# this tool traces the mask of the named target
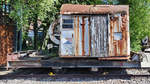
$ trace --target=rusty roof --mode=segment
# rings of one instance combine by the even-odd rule
[[[129,7],[128,5],[94,5],[96,6],[90,5],[85,5],[71,4],[63,4],[61,7],[60,14],[105,14],[110,13],[110,14],[123,12],[128,13]]]

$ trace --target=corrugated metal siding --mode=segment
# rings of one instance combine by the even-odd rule
[[[90,46],[92,45],[89,45],[90,41],[90,37],[89,39],[90,35],[89,30],[90,32],[89,27],[90,29],[89,24],[89,18],[87,17],[84,18],[85,26],[84,24],[85,28],[84,38],[85,40],[84,39],[85,43],[84,44],[85,48],[84,46],[85,53],[83,54],[87,55],[90,55]]]
[[[61,52],[61,55],[66,56],[71,56],[69,55],[73,56],[74,54],[74,37],[73,39],[74,35],[73,37],[74,33],[73,29],[66,29],[68,28],[64,29],[62,27],[63,19],[68,20],[69,19],[73,19],[72,16],[62,16],[61,21],[60,19],[61,27],[61,40],[60,44],[61,44],[60,48]],[[72,24],[73,26],[73,23]]]
[[[72,34],[73,36],[73,31],[68,31],[70,32],[66,31],[62,31],[61,34],[61,51],[62,49],[61,55],[73,55],[74,51],[73,50],[73,45],[74,47],[73,42]]]
[[[74,19],[74,38],[80,37],[79,36],[79,16],[75,16]],[[75,54],[76,55],[78,55],[79,52],[78,49],[79,51],[78,47],[79,49],[78,42],[79,39],[74,39],[75,43],[75,48],[74,46]]]
[[[92,39],[91,37],[92,44],[91,42],[92,50],[92,56],[95,57],[106,57],[109,55],[107,54],[108,48],[108,19],[107,15],[103,15],[99,16],[96,16],[92,17],[92,22],[91,35]]]
[[[78,23],[79,27],[79,34],[78,32],[79,35],[77,36],[80,36],[74,39],[80,39],[76,42],[78,42],[78,45],[77,45],[79,48],[78,47],[79,51],[78,49],[79,53],[77,56],[79,55],[82,56],[82,51],[83,47],[82,42],[82,24],[81,26],[82,22],[82,18],[83,17],[79,16],[79,25]]]
[[[70,55],[75,56],[89,56],[90,54],[90,43],[89,36],[90,38],[89,27],[90,29],[89,24],[89,17],[85,16],[78,16],[78,15],[73,17],[69,16],[68,17],[66,16],[62,16],[62,20],[65,19],[72,19],[74,20],[73,23],[74,21],[73,25],[74,25],[72,29],[63,29],[62,27],[61,32],[62,30],[61,37],[61,55],[64,56]],[[68,47],[71,47],[72,45],[72,48],[68,48],[64,42],[65,41],[63,40],[68,38],[73,39],[71,44],[66,44],[71,46]],[[71,32],[70,34],[68,33]],[[63,33],[64,32],[66,33]]]
[[[60,55],[64,57],[66,56],[69,57],[100,57],[105,58],[115,56],[129,56],[130,54],[130,47],[129,28],[129,18],[127,14],[125,13],[126,14],[117,13],[119,14],[114,14],[96,15],[90,15],[92,16],[84,15],[62,15],[61,22],[61,26],[62,28],[62,19],[73,19],[73,28],[69,29],[65,29],[61,28],[61,48],[61,53]],[[68,41],[72,42],[70,44],[66,44],[67,40]]]
[[[126,23],[124,24],[127,24],[123,26],[126,27],[126,32],[127,30],[126,34],[127,32],[127,55],[130,56],[130,39],[129,26],[129,15],[128,14],[124,16],[127,16],[125,17],[124,18]],[[122,15],[122,17],[123,17],[123,16]]]
[[[128,42],[129,38],[128,40],[129,36],[126,34],[130,33],[127,31],[129,31],[127,25],[127,20],[126,22],[127,18],[125,14],[125,16],[120,14],[116,14],[111,16],[110,17],[110,26],[109,30],[110,28],[109,32],[110,30],[109,35],[110,35],[109,42],[109,56],[127,56],[130,54],[126,52],[128,51],[128,50],[127,46],[129,45]]]
[[[76,20],[74,23],[76,26],[74,30],[75,34],[75,47],[76,45],[75,50],[75,56],[89,56],[90,52],[89,54],[90,50],[90,47],[89,42],[90,44],[89,40],[90,42],[89,37],[89,17],[85,16],[75,16],[75,20]]]

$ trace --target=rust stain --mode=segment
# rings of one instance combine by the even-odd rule
[[[77,55],[76,50],[77,45],[76,47],[76,44],[77,42],[76,37],[77,39],[76,34],[76,28],[77,30],[76,25],[76,16],[74,16],[74,35],[75,47],[75,57]]]
[[[117,32],[121,32],[119,30],[119,17],[116,17],[117,22],[116,20],[117,28]]]
[[[91,33],[90,28],[91,22],[90,21],[90,17],[88,17],[88,31],[89,35],[88,33],[89,37],[89,57],[91,54],[91,36],[90,31]]]
[[[10,26],[0,25],[0,31],[1,29],[0,34],[0,65],[5,64],[6,64],[7,58],[7,54],[12,52],[13,48],[13,26]]]
[[[123,42],[125,41],[121,40],[120,39],[118,46],[119,44],[120,52],[121,57],[123,55],[122,51],[123,53],[123,45],[124,43]]]
[[[109,25],[110,23],[109,28],[110,26],[109,35],[109,42],[108,47],[109,49],[108,53],[109,57],[107,58],[111,57],[118,57],[118,59],[120,59],[119,57],[128,56],[128,47],[127,43],[128,45],[128,39],[129,37],[128,32],[129,34],[128,29],[127,25],[128,27],[127,15],[125,14],[126,15],[121,15],[121,21],[123,22],[119,22],[120,20],[120,15],[116,14],[118,16],[115,16],[111,15]],[[74,16],[74,33],[75,49],[75,57],[89,57],[87,56],[91,55],[91,49],[92,51],[91,44],[91,29],[90,31],[91,27],[90,18],[91,18],[90,16]],[[85,51],[86,46],[85,44],[86,42],[85,37],[87,40],[85,32],[88,33],[89,35],[88,40],[89,38],[89,44],[86,44],[89,45],[89,52],[88,54],[90,55],[85,55],[86,52]],[[88,25],[87,29],[88,27],[88,32],[86,32],[87,30],[85,30],[86,27],[84,26],[87,26],[85,21],[85,17],[86,18],[88,17]],[[97,50],[95,49],[100,45],[104,46],[103,45],[99,43],[100,44],[96,44],[96,48],[94,48],[93,47],[93,51],[97,51],[96,52],[96,54],[100,54],[102,53],[97,53],[98,49]],[[122,38],[118,40],[119,39],[114,39],[116,38],[115,35],[121,36],[120,35],[121,33],[122,37]],[[99,31],[95,30],[93,30],[97,33]],[[94,35],[99,37],[100,35],[96,34],[98,35]],[[96,24],[97,27],[100,24]],[[81,25],[80,22],[80,18],[81,20]],[[78,36],[81,35],[82,35],[82,37]],[[81,49],[80,49],[80,45],[81,47],[82,45]],[[80,28],[81,30],[79,33]],[[79,39],[82,38],[82,40]],[[95,22],[97,22],[96,20]],[[93,38],[95,38],[94,36]],[[102,40],[101,38],[100,40]],[[78,50],[82,50],[80,51]],[[70,55],[69,57],[71,57]],[[108,57],[104,57],[106,58]],[[87,19],[86,20],[87,22]],[[80,44],[81,42],[81,45]]]
[[[112,33],[113,35],[113,28],[112,30],[113,26],[113,23],[111,17],[110,19],[110,43],[109,47],[110,55],[112,55],[112,53],[113,47],[112,49],[113,38]]]
[[[110,18],[110,42],[109,49],[110,47],[109,51],[109,55],[112,56],[127,56],[127,38],[130,38],[128,37],[127,36],[127,32],[128,34],[127,29],[127,19],[126,14],[125,16],[121,16],[122,22],[122,23],[119,28],[119,18],[118,17],[112,18]],[[120,40],[114,40],[113,32],[114,34],[115,32],[114,31],[115,29],[115,25],[117,25],[117,32],[121,32],[122,34],[122,39]]]
[[[79,16],[77,16],[77,39],[76,37],[77,41],[76,44],[77,42],[76,47],[77,55],[79,55]]]
[[[116,56],[114,57],[124,56],[128,56],[129,52],[128,53],[128,48],[130,49],[128,45],[129,45],[129,40],[128,23],[129,17],[128,19],[129,10],[129,6],[125,5],[97,5],[94,7],[91,5],[79,5],[67,4],[63,4],[61,8],[60,14],[61,12],[62,16],[64,14],[68,15],[73,14],[91,14],[89,15],[97,14],[101,15],[102,14],[109,14],[110,16],[109,28],[110,26],[109,34],[110,32],[109,36],[108,53],[110,57]],[[75,56],[78,57],[84,57],[86,52],[85,51],[87,47],[83,44],[86,44],[86,40],[85,39],[87,34],[85,34],[85,32],[89,34],[88,38],[89,40],[89,53],[87,54],[91,55],[91,51],[95,52],[96,54],[100,54],[102,53],[97,53],[100,50],[96,49],[98,50],[95,49],[99,46],[102,46],[102,50],[104,45],[101,44],[101,43],[94,45],[97,46],[92,49],[91,46],[92,41],[91,43],[92,38],[95,38],[100,37],[100,35],[102,35],[104,34],[95,35],[92,37],[90,33],[91,33],[90,29],[93,28],[89,25],[91,25],[90,20],[91,16],[85,16],[79,15],[74,17],[74,32],[75,50]],[[88,32],[86,32],[85,27],[86,29],[85,25],[86,23],[84,19],[86,18],[84,17],[88,17]],[[79,17],[81,17],[81,22],[82,24],[80,24]],[[102,36],[101,37],[102,38],[97,40],[102,40],[103,36]],[[122,38],[121,39],[119,38],[122,34]],[[94,30],[94,32],[99,32],[95,30]],[[123,22],[118,22],[121,20]],[[82,37],[78,36],[81,35],[82,35]],[[98,23],[96,26],[99,25]],[[79,31],[81,29],[80,33]],[[79,39],[83,38],[82,39],[82,40]],[[79,25],[83,25],[81,26]],[[78,27],[82,27],[80,28]],[[3,33],[5,33],[4,31]],[[81,46],[80,44],[81,42]],[[107,58],[106,56],[105,58]],[[79,9],[81,10],[78,10]],[[97,37],[94,37],[95,36]]]
[[[85,50],[84,46],[85,48],[84,44],[85,40],[84,39],[85,28],[85,24],[84,19],[86,17],[82,17],[82,54],[84,57],[85,53],[84,48]]]
[[[124,26],[123,24],[124,34],[124,41],[125,39],[124,43],[125,41],[124,46],[126,50],[125,52],[126,54],[128,49],[127,46],[127,42],[129,41],[126,39],[130,37],[127,37],[127,32],[128,34],[127,29],[127,15],[123,15],[125,16],[122,16],[124,21],[123,20]]]
[[[127,5],[94,5],[96,6],[90,5],[85,5],[71,4],[64,4],[61,6],[60,13],[63,14],[109,14],[107,13],[111,14],[123,12],[127,12],[129,10],[129,6]]]
[[[114,41],[114,55],[117,56],[118,55],[117,50],[117,41]]]
[[[109,57],[105,58],[107,57],[103,57],[97,58],[100,60],[125,60],[129,59],[129,56],[120,56],[122,57],[118,56],[113,56],[115,57]]]

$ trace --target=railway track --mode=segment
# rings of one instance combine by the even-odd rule
[[[149,69],[125,69],[127,70],[123,69],[104,69],[98,72],[91,72],[87,69],[68,69],[64,71],[66,72],[54,73],[53,70],[47,69],[19,69],[15,71],[14,72],[5,74],[6,75],[0,75],[0,79],[5,79],[9,78],[7,79],[23,78],[41,78],[45,77],[46,78],[50,77],[59,78],[59,77],[64,78],[78,78],[82,77],[83,78],[88,77],[90,78],[95,77],[99,78],[100,77],[125,77],[123,78],[128,77],[150,77],[150,73]]]
[[[56,74],[52,75],[46,74],[25,74],[27,75],[21,74],[23,75],[19,74],[21,75],[8,75],[0,76],[0,79],[5,79],[9,78],[7,79],[21,78],[37,78],[52,77],[65,77],[70,78],[75,77],[73,78],[82,77],[80,78],[85,77],[150,77],[150,75],[140,75],[126,74],[110,74],[106,75],[92,74]]]

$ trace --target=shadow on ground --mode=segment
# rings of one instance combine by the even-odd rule
[[[20,80],[37,81],[53,81],[57,82],[61,81],[59,82],[74,81],[100,81],[111,80],[109,79],[114,80],[116,79],[121,80],[119,79],[124,80],[130,80],[130,77],[119,76],[115,76],[115,74],[127,74],[126,70],[124,69],[115,69],[109,68],[101,69],[100,68],[98,72],[94,72],[90,71],[90,69],[81,68],[79,69],[63,69],[59,71],[55,71],[51,69],[47,68],[41,68],[43,69],[36,68],[38,69],[16,69],[12,70],[12,69],[7,71],[4,69],[2,70],[1,68],[0,72],[2,73],[2,72],[6,74],[0,74],[0,80]],[[108,75],[114,75],[112,76],[106,76]],[[40,74],[42,75],[39,75]]]

